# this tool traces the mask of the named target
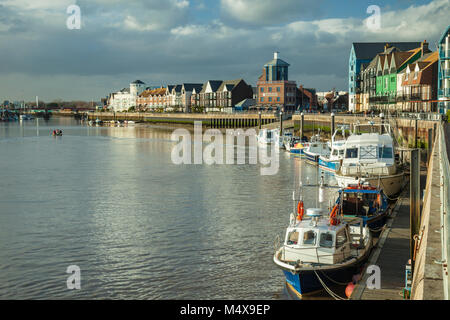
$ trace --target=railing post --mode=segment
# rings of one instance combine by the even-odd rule
[[[420,150],[416,148],[416,149],[411,150],[410,169],[410,256],[412,261],[414,255],[415,247],[414,236],[419,233],[420,223]],[[414,274],[414,263],[412,263],[412,271]]]

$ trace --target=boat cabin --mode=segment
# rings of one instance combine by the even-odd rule
[[[395,166],[395,162],[393,140],[389,134],[365,133],[363,134],[353,135],[348,138],[345,144],[344,158],[343,159],[341,168],[342,174],[347,175],[359,174],[362,171],[373,174],[394,174],[396,169]]]
[[[338,263],[348,259],[351,255],[352,246],[359,246],[361,237],[355,237],[355,230],[351,230],[348,224],[342,223],[335,225],[330,225],[327,210],[311,208],[306,210],[306,218],[301,221],[296,220],[291,222],[290,226],[287,228],[281,260],[290,263],[332,264]]]
[[[376,214],[380,209],[384,210],[388,207],[388,202],[386,196],[382,192],[382,191],[375,188],[354,188],[350,187],[339,191],[339,196],[336,202],[338,204],[342,204],[343,212],[344,216],[348,216],[367,217]]]

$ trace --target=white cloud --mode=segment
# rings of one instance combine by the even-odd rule
[[[262,25],[277,23],[284,23],[288,20],[296,19],[304,17],[317,9],[323,1],[321,0],[317,0],[313,2],[304,0],[225,0],[221,0],[221,8],[224,14],[238,21],[246,23]]]

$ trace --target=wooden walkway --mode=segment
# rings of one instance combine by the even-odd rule
[[[351,299],[358,300],[403,300],[403,289],[405,285],[405,267],[409,259],[410,253],[410,239],[409,188],[409,182],[407,186],[400,196],[386,225],[386,229],[382,233],[376,244],[368,261],[367,265],[376,265],[380,268],[381,276],[381,289],[370,289],[366,287],[367,278],[371,275],[365,274],[362,279],[355,288]]]

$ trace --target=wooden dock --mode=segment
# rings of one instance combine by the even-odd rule
[[[367,288],[366,284],[370,274],[364,274],[362,280],[357,284],[351,297],[354,300],[403,300],[403,289],[405,285],[405,268],[410,256],[410,220],[409,187],[409,183],[400,196],[387,222],[385,230],[383,231],[374,248],[366,266],[372,265],[376,265],[380,268],[381,276],[381,289],[371,289]]]

